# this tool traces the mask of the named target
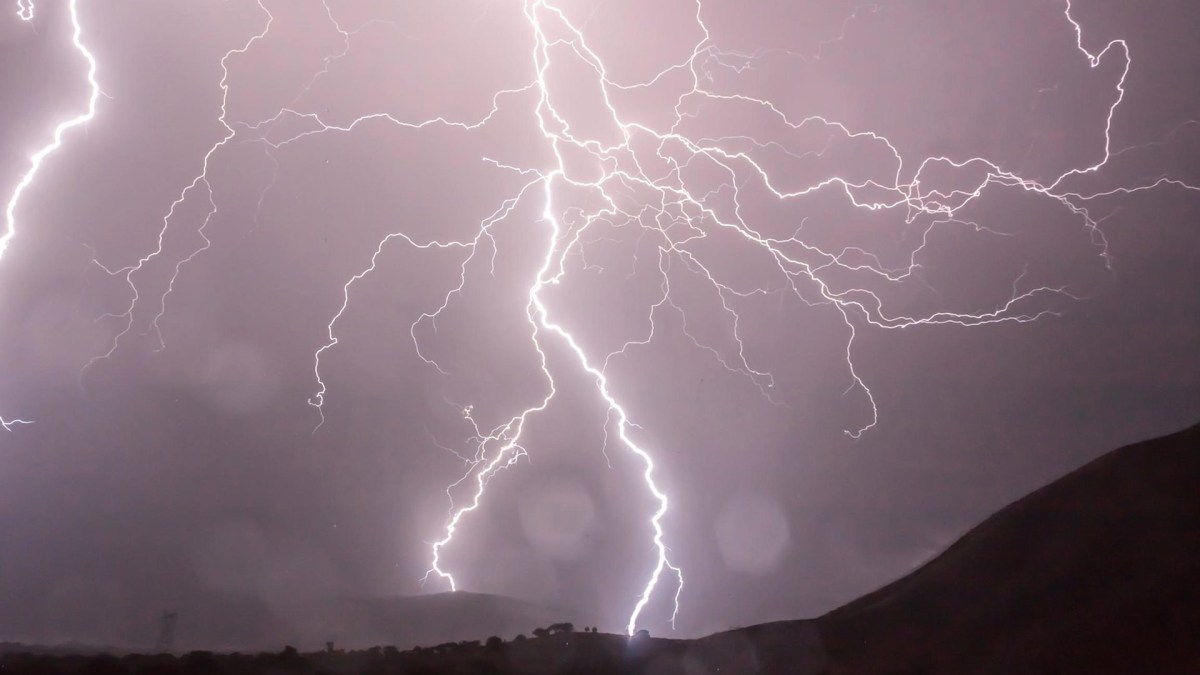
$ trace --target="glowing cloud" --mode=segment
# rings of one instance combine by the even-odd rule
[[[431,127],[469,132],[490,125],[505,106],[526,105],[553,162],[525,168],[492,163],[526,179],[479,224],[472,238],[425,240],[397,230],[379,240],[369,260],[342,285],[342,301],[324,328],[326,338],[312,357],[316,388],[308,402],[316,411],[315,433],[324,423],[329,390],[322,373],[322,357],[339,345],[337,326],[351,302],[355,284],[375,271],[387,245],[460,252],[458,281],[445,290],[440,304],[414,318],[410,330],[415,355],[442,374],[447,371],[424,349],[417,329],[436,320],[461,294],[481,246],[524,204],[534,200],[540,214],[540,266],[529,271],[524,307],[531,351],[537,354],[545,392],[533,400],[506,410],[498,427],[481,428],[470,405],[461,414],[473,433],[474,454],[462,457],[467,470],[445,490],[451,505],[441,538],[431,543],[431,566],[425,578],[459,588],[442,555],[453,545],[463,520],[483,506],[490,481],[529,453],[523,442],[529,422],[553,404],[561,378],[573,375],[588,382],[620,444],[640,466],[640,479],[657,506],[644,522],[654,560],[629,613],[625,628],[632,636],[663,583],[670,586],[674,622],[684,587],[682,567],[671,558],[665,521],[670,501],[656,478],[659,468],[646,432],[633,424],[639,413],[625,405],[608,370],[612,362],[655,339],[658,312],[672,310],[684,316],[684,334],[724,368],[749,380],[769,401],[777,403],[774,377],[748,350],[738,301],[767,294],[831,308],[845,325],[844,382],[867,402],[860,422],[844,432],[856,439],[879,423],[875,398],[854,361],[856,335],[865,325],[885,331],[923,325],[947,325],[964,328],[1033,321],[1056,313],[1054,300],[1076,298],[1065,286],[1023,286],[1024,276],[1013,278],[1012,292],[985,312],[937,311],[910,315],[890,310],[882,296],[867,286],[846,286],[848,276],[889,285],[912,277],[933,230],[957,226],[991,232],[962,214],[992,187],[1015,189],[1063,208],[1091,235],[1099,256],[1108,262],[1108,244],[1087,203],[1101,196],[1172,186],[1193,191],[1198,188],[1170,178],[1089,194],[1064,188],[1069,178],[1100,171],[1112,157],[1112,115],[1124,99],[1131,60],[1127,43],[1115,39],[1097,53],[1089,52],[1067,1],[1062,18],[1075,28],[1076,46],[1094,68],[1113,57],[1124,65],[1107,115],[1100,160],[1042,182],[1017,174],[984,157],[925,157],[912,163],[881,133],[818,116],[795,119],[773,100],[722,91],[713,84],[715,71],[743,74],[768,52],[728,52],[714,42],[700,1],[687,19],[700,34],[687,57],[641,82],[614,81],[604,60],[589,43],[587,31],[551,0],[523,0],[523,16],[529,27],[529,78],[518,86],[493,92],[491,109],[479,119],[457,120],[445,115],[409,121],[385,112],[368,112],[346,124],[333,124],[294,103],[259,121],[228,120],[230,61],[268,38],[274,17],[260,1],[263,25],[246,43],[221,58],[219,121],[226,133],[205,153],[198,173],[165,212],[155,248],[131,266],[103,269],[123,279],[132,291],[129,306],[114,315],[122,324],[109,350],[90,361],[88,368],[111,356],[134,326],[134,313],[142,297],[133,274],[163,253],[163,241],[180,205],[194,193],[203,194],[209,210],[197,229],[205,244],[176,262],[148,326],[165,348],[159,325],[182,269],[210,247],[204,230],[219,209],[208,179],[212,157],[242,134],[271,152],[319,135],[361,133],[370,121],[417,131]],[[657,248],[660,297],[648,310],[648,330],[609,353],[596,353],[553,312],[545,291],[563,283],[571,256],[583,255],[587,232],[615,225],[637,228]],[[816,194],[833,195],[854,209],[895,212],[925,230],[904,267],[890,268],[861,248],[826,250],[806,237],[802,225],[789,237],[768,236],[742,213],[742,202],[757,199],[743,187],[751,181],[765,189],[766,199],[790,203]],[[763,151],[787,149],[779,139],[744,135],[710,138],[687,130],[696,105],[742,106],[792,132],[815,130],[885,158],[874,178],[853,177],[832,171],[803,184],[768,168]],[[612,138],[590,137],[560,102],[566,98],[549,74],[556,59],[573,59],[592,75],[601,101],[594,113],[612,130]],[[688,273],[717,299],[712,309],[728,321],[730,349],[722,349],[688,329],[682,303],[676,301],[670,281],[672,269]],[[692,248],[716,233],[731,238],[766,261],[774,286],[747,286],[728,278]],[[622,94],[647,89],[672,76],[683,76],[690,86],[665,105],[667,124],[646,123],[620,103]],[[39,153],[10,201],[2,251],[15,230],[13,214],[21,193],[32,181],[43,159],[61,145],[63,133],[91,119],[96,102],[95,62],[80,41],[74,1],[75,45],[87,59],[93,92],[87,113],[58,126],[52,143]],[[326,2],[326,16],[341,38],[342,50],[325,58],[304,89],[330,73],[330,63],[347,55],[354,32],[343,28]],[[925,186],[937,172],[968,176],[968,186],[945,191]],[[548,349],[562,349],[573,358],[574,371],[552,367]],[[699,190],[687,174],[698,167],[722,179]],[[571,160],[585,156],[596,173],[581,174]],[[583,192],[595,199],[591,206],[572,203],[570,195]],[[17,3],[22,19],[33,14],[32,4]],[[454,496],[465,489],[470,498],[459,504]],[[282,137],[261,133],[274,127]]]

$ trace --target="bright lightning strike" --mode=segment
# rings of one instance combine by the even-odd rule
[[[72,45],[88,65],[86,76],[90,93],[84,111],[60,123],[55,127],[50,141],[30,157],[28,169],[17,183],[6,204],[4,231],[0,235],[0,261],[18,232],[17,213],[22,197],[27,189],[32,186],[46,160],[63,146],[65,137],[68,132],[87,123],[95,117],[100,90],[96,77],[97,63],[94,56],[84,43],[82,37],[83,30],[79,18],[76,0],[70,0],[68,7],[72,29]],[[32,21],[34,17],[34,3],[30,0],[17,0],[17,16],[24,21]],[[30,420],[0,418],[0,426],[9,431],[17,424],[33,424]]]
[[[623,404],[609,365],[656,338],[658,312],[673,311],[682,316],[685,336],[727,370],[749,380],[769,402],[777,403],[774,378],[744,341],[745,322],[737,307],[745,299],[766,296],[832,309],[845,327],[844,355],[846,391],[859,391],[869,407],[862,421],[844,432],[856,439],[879,423],[875,397],[854,363],[855,339],[866,328],[890,330],[927,325],[977,326],[1030,322],[1055,313],[1053,299],[1077,299],[1065,286],[1025,285],[1025,274],[1013,278],[1012,292],[986,311],[893,312],[871,286],[847,284],[847,275],[889,285],[913,278],[934,230],[963,227],[995,236],[1009,236],[968,219],[964,212],[991,188],[1011,188],[1060,206],[1082,224],[1107,265],[1109,246],[1088,202],[1106,196],[1169,186],[1197,192],[1200,188],[1169,178],[1089,194],[1064,187],[1072,178],[1100,172],[1112,157],[1112,119],[1124,99],[1132,58],[1124,40],[1113,40],[1097,53],[1090,52],[1067,0],[1062,16],[1074,29],[1077,47],[1093,69],[1113,56],[1123,63],[1095,162],[1042,182],[1013,172],[984,157],[926,157],[911,163],[885,135],[818,116],[796,119],[771,99],[722,91],[714,84],[720,71],[740,75],[753,69],[769,52],[740,53],[722,49],[712,38],[701,0],[690,19],[701,32],[688,57],[642,82],[615,82],[603,58],[590,46],[586,30],[551,0],[522,0],[522,15],[530,30],[529,77],[518,86],[493,93],[491,109],[482,118],[463,121],[444,116],[408,121],[384,112],[370,112],[344,124],[333,124],[297,104],[319,78],[331,76],[331,64],[349,54],[354,34],[337,21],[328,2],[322,3],[329,22],[341,38],[341,51],[329,55],[293,102],[265,120],[228,120],[230,60],[268,38],[274,17],[259,0],[264,25],[242,46],[221,58],[219,122],[226,132],[204,155],[199,173],[181,192],[162,220],[157,247],[133,265],[104,269],[128,283],[132,297],[125,311],[112,315],[124,323],[109,349],[87,365],[107,359],[133,327],[141,294],[134,275],[163,252],[163,241],[180,205],[196,193],[202,194],[209,210],[197,227],[204,246],[177,261],[147,327],[165,348],[159,324],[182,269],[211,246],[204,230],[219,209],[209,178],[212,157],[236,139],[260,143],[268,154],[317,135],[363,133],[372,124],[389,124],[416,132],[432,127],[466,132],[488,126],[503,107],[524,104],[553,160],[543,167],[513,167],[489,160],[497,169],[513,171],[528,180],[479,224],[474,236],[461,239],[419,239],[399,230],[380,239],[368,262],[342,286],[341,302],[325,327],[326,340],[312,355],[316,390],[308,401],[319,416],[313,432],[323,426],[329,389],[322,373],[322,357],[339,344],[336,326],[350,305],[355,284],[376,270],[384,247],[394,245],[458,256],[459,276],[438,305],[417,316],[409,328],[416,356],[440,373],[448,373],[423,347],[417,331],[431,324],[463,293],[470,265],[485,263],[483,251],[491,250],[493,270],[498,247],[494,236],[527,200],[539,200],[541,266],[530,272],[524,307],[531,349],[537,354],[546,392],[490,429],[478,425],[472,405],[460,408],[473,433],[474,455],[455,453],[468,469],[445,490],[450,506],[442,537],[431,543],[431,567],[425,579],[440,579],[454,591],[460,586],[443,561],[464,519],[482,507],[490,480],[528,454],[523,442],[530,421],[553,405],[563,373],[547,353],[563,349],[606,410],[605,436],[614,424],[616,438],[641,467],[640,478],[657,505],[646,521],[654,562],[633,603],[625,628],[633,635],[662,583],[673,583],[672,624],[680,609],[684,572],[671,558],[665,521],[670,501],[656,478],[659,467],[632,410]],[[545,291],[562,283],[574,256],[585,261],[589,237],[606,228],[629,227],[657,248],[660,295],[645,317],[647,329],[610,353],[594,353],[556,316]],[[826,251],[805,236],[803,220],[790,236],[771,236],[744,213],[751,181],[781,204],[823,193],[860,210],[895,212],[924,231],[904,267],[888,267],[874,254],[857,247]],[[799,186],[786,187],[793,177],[768,170],[764,155],[777,150],[792,158],[820,160],[834,142],[851,143],[884,156],[880,172],[864,179],[830,173]],[[688,130],[704,105],[751,109],[789,132],[822,132],[826,146],[796,154],[784,140],[744,134],[711,137]],[[570,97],[548,74],[562,60],[584,66],[602,97],[597,113],[611,135],[603,140],[581,133],[562,101]],[[730,279],[695,250],[697,244],[718,233],[729,235],[765,260],[774,285],[746,287]],[[730,350],[711,344],[688,328],[687,314],[672,292],[681,275],[704,286],[715,300],[711,309],[727,321]],[[667,124],[647,123],[619,102],[622,94],[648,89],[679,74],[689,86],[666,106]],[[96,101],[95,62],[79,41],[78,21],[71,3],[77,47],[89,61],[93,94],[87,114],[58,127],[53,144],[39,154],[9,204],[5,245],[12,234],[15,203],[45,156],[60,145],[63,132],[90,119]],[[936,172],[981,176],[949,191],[931,187]],[[722,177],[716,186],[697,187],[691,174],[700,169]],[[286,121],[304,128],[282,138],[267,135]],[[574,204],[569,195],[588,193],[600,206]],[[843,39],[854,14],[841,23],[841,32],[819,48]],[[582,173],[570,158],[586,158],[594,170]],[[18,1],[21,18],[32,17],[33,5]],[[465,489],[469,499],[459,503],[454,496]]]

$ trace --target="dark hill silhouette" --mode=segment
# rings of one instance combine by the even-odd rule
[[[704,639],[703,661],[726,672],[754,656],[763,672],[894,673],[1138,673],[1200,673],[1200,428],[1199,424],[1176,434],[1115,450],[995,513],[914,573],[812,621],[770,623]]]

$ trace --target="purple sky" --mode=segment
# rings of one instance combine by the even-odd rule
[[[824,612],[911,570],[997,508],[1119,444],[1179,429],[1200,416],[1200,190],[1200,89],[1200,12],[1183,1],[1076,0],[1070,14],[1082,28],[1082,50],[1060,0],[755,3],[715,0],[695,2],[561,1],[528,14],[520,0],[425,3],[329,1],[285,1],[251,2],[169,2],[81,3],[79,17],[102,91],[95,119],[68,134],[17,204],[18,233],[0,263],[0,416],[37,420],[0,436],[0,638],[145,643],[161,609],[244,595],[270,604],[305,596],[422,594],[449,588],[436,578],[420,583],[447,522],[447,486],[468,473],[474,421],[487,433],[548,396],[538,345],[558,391],[546,408],[527,415],[517,463],[496,475],[440,556],[462,588],[573,608],[622,630],[656,562],[642,460],[619,441],[616,417],[565,341],[526,315],[555,225],[562,276],[536,296],[596,367],[608,359],[607,380],[671,505],[662,522],[671,562],[684,571],[677,635]],[[83,109],[89,92],[65,2],[43,2],[32,22],[0,12],[0,189],[5,201],[57,124]],[[396,237],[381,248],[373,272],[355,282],[319,368],[327,390],[319,412],[314,363],[351,278],[367,269],[383,237],[396,232],[420,242],[478,242],[474,247],[420,248]],[[675,577],[665,574],[637,624],[667,635]],[[482,120],[477,129],[366,120],[347,132],[309,133],[381,112],[403,122]],[[996,313],[1001,320],[1048,313],[1036,322],[924,326],[921,319]],[[1126,63],[1117,44],[1092,68],[1087,58],[1118,38],[1133,56],[1105,146],[1106,122]],[[634,216],[591,219],[609,199]],[[481,223],[522,194],[479,240]],[[913,317],[918,325],[887,329],[885,317]],[[990,172],[996,178],[973,200],[953,191],[973,191]],[[467,503],[475,473],[450,494]],[[662,201],[685,193],[708,210]],[[790,276],[768,250],[793,257]],[[641,171],[653,185],[611,177]],[[849,181],[783,198],[833,178]],[[488,460],[505,444],[484,443]]]

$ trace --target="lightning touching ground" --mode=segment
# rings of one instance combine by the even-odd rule
[[[382,253],[391,246],[452,258],[454,277],[434,305],[411,317],[407,348],[435,373],[451,374],[432,349],[437,323],[468,288],[470,270],[495,264],[497,232],[516,225],[531,204],[538,236],[528,244],[538,263],[526,271],[521,321],[543,390],[528,401],[455,403],[471,437],[469,450],[451,449],[465,468],[445,490],[449,508],[439,537],[430,544],[427,582],[455,590],[463,586],[446,561],[467,519],[486,506],[490,483],[538,451],[527,442],[530,425],[557,402],[563,381],[584,382],[605,415],[603,435],[613,437],[638,469],[636,478],[653,504],[642,528],[649,564],[631,596],[624,629],[633,636],[661,598],[671,625],[686,605],[685,564],[672,554],[669,520],[676,515],[663,483],[658,440],[645,412],[628,404],[616,364],[658,339],[666,312],[679,317],[686,340],[727,372],[750,383],[768,405],[788,406],[771,368],[745,337],[753,329],[742,307],[749,300],[772,298],[824,311],[842,333],[838,363],[847,394],[855,394],[857,421],[843,431],[856,440],[880,424],[880,408],[855,355],[860,333],[932,326],[967,329],[1053,318],[1082,297],[1066,284],[1029,283],[1024,273],[1012,277],[1011,292],[976,312],[949,308],[917,313],[893,308],[882,289],[918,279],[934,232],[959,228],[984,236],[1010,236],[967,215],[986,195],[1005,190],[1036,198],[1076,219],[1105,266],[1112,266],[1110,246],[1091,204],[1102,197],[1157,189],[1200,190],[1169,175],[1115,188],[1086,190],[1079,179],[1102,172],[1114,156],[1113,118],[1125,99],[1132,61],[1128,43],[1117,38],[1093,52],[1068,0],[1062,3],[1061,19],[1075,33],[1075,47],[1093,70],[1116,63],[1118,72],[1090,162],[1038,180],[983,156],[906,157],[885,134],[818,115],[794,116],[782,102],[720,86],[717,82],[744,77],[777,52],[725,50],[717,41],[703,0],[678,20],[698,36],[687,55],[639,81],[621,81],[589,37],[589,25],[552,0],[518,0],[527,33],[525,79],[491,92],[489,110],[470,120],[448,114],[408,120],[390,111],[367,110],[348,121],[335,121],[325,112],[300,105],[317,81],[332,77],[362,27],[348,29],[328,0],[322,2],[324,14],[340,41],[289,104],[258,120],[230,118],[230,70],[271,40],[275,17],[264,0],[253,1],[260,21],[246,40],[220,58],[214,89],[221,98],[215,118],[224,132],[198,160],[195,175],[164,210],[155,245],[131,265],[97,265],[129,287],[129,304],[103,317],[117,325],[109,348],[84,365],[81,378],[105,364],[139,328],[154,336],[156,350],[170,348],[162,334],[173,290],[213,244],[205,232],[221,208],[211,182],[215,157],[238,142],[259,144],[274,163],[280,150],[322,136],[366,135],[379,124],[421,132],[469,133],[492,127],[503,114],[520,114],[535,127],[546,163],[519,167],[481,156],[496,171],[519,178],[518,185],[463,237],[423,238],[402,227],[384,236],[341,288],[341,303],[329,309],[329,322],[312,328],[320,343],[312,356],[314,434],[322,432],[331,393],[324,358],[341,345],[340,322],[354,301],[357,284],[380,269]],[[644,321],[614,350],[600,350],[565,318],[550,296],[568,280],[576,260],[586,261],[589,244],[616,230],[635,231],[655,258],[656,300],[645,308]],[[753,205],[795,204],[819,196],[865,214],[887,214],[922,232],[900,266],[883,264],[882,257],[857,246],[831,248],[808,236],[803,218],[790,233],[776,233],[755,220]],[[18,204],[46,159],[62,147],[68,133],[94,119],[99,95],[96,60],[84,45],[76,3],[71,1],[74,46],[87,64],[91,93],[86,110],[55,127],[51,142],[36,153],[8,202],[0,257],[17,232]],[[140,270],[165,255],[164,240],[178,227],[192,227],[204,244],[173,261],[166,284],[151,293],[139,285]],[[763,283],[735,278],[700,249],[716,237],[763,263]],[[719,342],[690,326],[693,310],[678,295],[682,284],[702,288],[726,333]],[[567,63],[586,74],[597,96],[584,125],[555,69]],[[701,122],[711,110],[731,110],[754,116],[761,131],[712,135]],[[820,166],[827,149],[838,143],[876,159],[852,174]],[[851,13],[813,54],[787,53],[809,63],[842,38],[852,23],[885,10]],[[781,158],[819,165],[820,176],[803,179],[770,167]],[[647,111],[644,95],[676,79],[684,84]],[[205,214],[197,223],[180,223],[183,203],[201,199]],[[825,139],[813,149],[794,150],[802,133]],[[33,20],[34,4],[18,0],[19,18]],[[484,405],[500,424],[479,424]],[[944,189],[943,175],[955,175],[960,184]],[[6,429],[24,420],[0,421]]]

